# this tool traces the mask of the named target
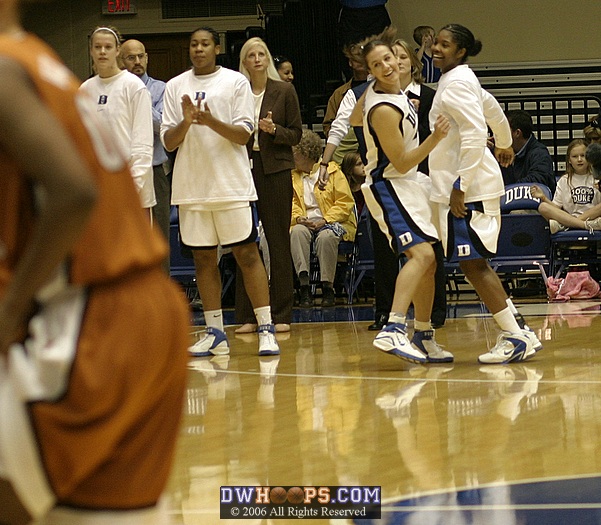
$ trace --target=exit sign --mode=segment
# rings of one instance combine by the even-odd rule
[[[135,0],[102,0],[102,14],[109,15],[137,14],[136,4]]]

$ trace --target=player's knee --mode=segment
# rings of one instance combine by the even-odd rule
[[[252,268],[256,265],[261,263],[258,249],[255,243],[244,244],[233,249],[234,254],[237,263],[243,272],[247,269]]]
[[[433,250],[431,245],[427,243],[422,243],[415,246],[412,250],[411,255],[421,266],[429,271],[435,271],[436,265],[436,261],[435,254]]]

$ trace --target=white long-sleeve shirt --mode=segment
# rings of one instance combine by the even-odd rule
[[[487,125],[493,132],[496,146],[506,148],[512,145],[511,129],[502,109],[494,97],[482,88],[477,78],[468,65],[464,64],[456,67],[441,76],[430,113],[430,126],[432,130],[437,116],[442,113],[450,120],[451,128],[447,136],[434,148],[429,157],[430,176],[432,180],[432,189],[431,200],[435,202],[448,203],[453,185],[465,192],[465,202],[473,202],[500,197],[504,192],[504,184],[499,164],[487,145]]]
[[[327,143],[338,147],[346,136],[351,128],[350,123],[350,117],[357,103],[356,95],[353,88],[348,89],[343,98],[336,113],[336,117],[332,123],[327,138]],[[372,81],[373,77],[369,75],[365,83]]]
[[[350,127],[350,117],[357,102],[356,96],[352,89],[349,89],[344,96],[337,111],[335,119],[332,123],[328,134],[327,143],[332,144],[337,147],[338,147],[349,131]]]
[[[129,163],[130,170],[141,201],[142,207],[149,208],[156,204],[152,167],[153,155],[153,136],[152,103],[151,97],[144,83],[135,75],[124,70],[110,78],[102,78],[97,75],[85,81],[80,87],[81,91],[89,95],[96,103],[98,117],[105,121],[114,134],[115,141],[119,146]]]

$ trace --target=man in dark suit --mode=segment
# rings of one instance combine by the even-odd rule
[[[533,123],[530,114],[522,110],[511,110],[506,113],[511,128],[513,140],[512,147],[515,153],[513,165],[502,169],[505,185],[520,182],[534,182],[548,186],[553,194],[556,186],[556,178],[552,159],[546,146],[537,140],[533,134]]]

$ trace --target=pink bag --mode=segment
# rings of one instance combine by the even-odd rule
[[[565,278],[557,278],[549,277],[546,281],[548,295],[551,301],[560,301],[565,302],[571,300],[596,298],[601,296],[600,287],[599,283],[592,278],[588,270],[582,271],[572,271],[567,273]]]

